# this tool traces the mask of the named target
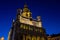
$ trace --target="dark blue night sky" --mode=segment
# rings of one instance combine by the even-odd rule
[[[8,33],[12,25],[12,19],[15,19],[16,17],[17,12],[17,8],[23,8],[24,6],[25,1],[26,2],[28,6],[32,13],[32,17],[35,18],[38,16],[41,16],[43,24],[43,26],[46,30],[46,33],[49,34],[56,34],[60,33],[60,2],[57,0],[0,0],[0,37],[3,36],[5,37],[5,40],[7,40]]]

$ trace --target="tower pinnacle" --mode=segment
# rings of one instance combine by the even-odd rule
[[[27,18],[31,18],[31,13],[29,9],[28,8],[27,4],[25,3],[22,14],[22,16]]]
[[[23,12],[27,12],[31,10],[28,9],[28,7],[26,3],[24,5]]]
[[[24,8],[28,8],[27,4],[25,2]]]

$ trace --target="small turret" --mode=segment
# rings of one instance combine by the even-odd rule
[[[42,27],[42,23],[41,18],[40,16],[37,16],[38,26],[41,27]]]
[[[41,21],[41,17],[39,16],[37,16],[37,21]]]
[[[17,18],[15,19],[19,20],[20,18],[21,12],[22,14],[22,9],[18,8],[20,9],[17,9]]]
[[[18,8],[17,11],[18,14],[20,15],[22,13],[22,9]]]

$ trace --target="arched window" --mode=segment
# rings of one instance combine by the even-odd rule
[[[26,36],[26,40],[31,40],[31,36]]]
[[[36,37],[34,36],[33,35],[32,40],[36,40]]]

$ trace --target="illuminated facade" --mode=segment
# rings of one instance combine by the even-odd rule
[[[45,30],[42,26],[42,24],[41,17],[39,16],[37,16],[37,19],[33,19],[32,17],[32,13],[31,12],[28,8],[26,4],[25,4],[23,9],[18,9],[17,11],[17,15],[16,20],[13,20],[12,28],[11,28],[8,36],[8,40],[47,40],[47,38]]]

